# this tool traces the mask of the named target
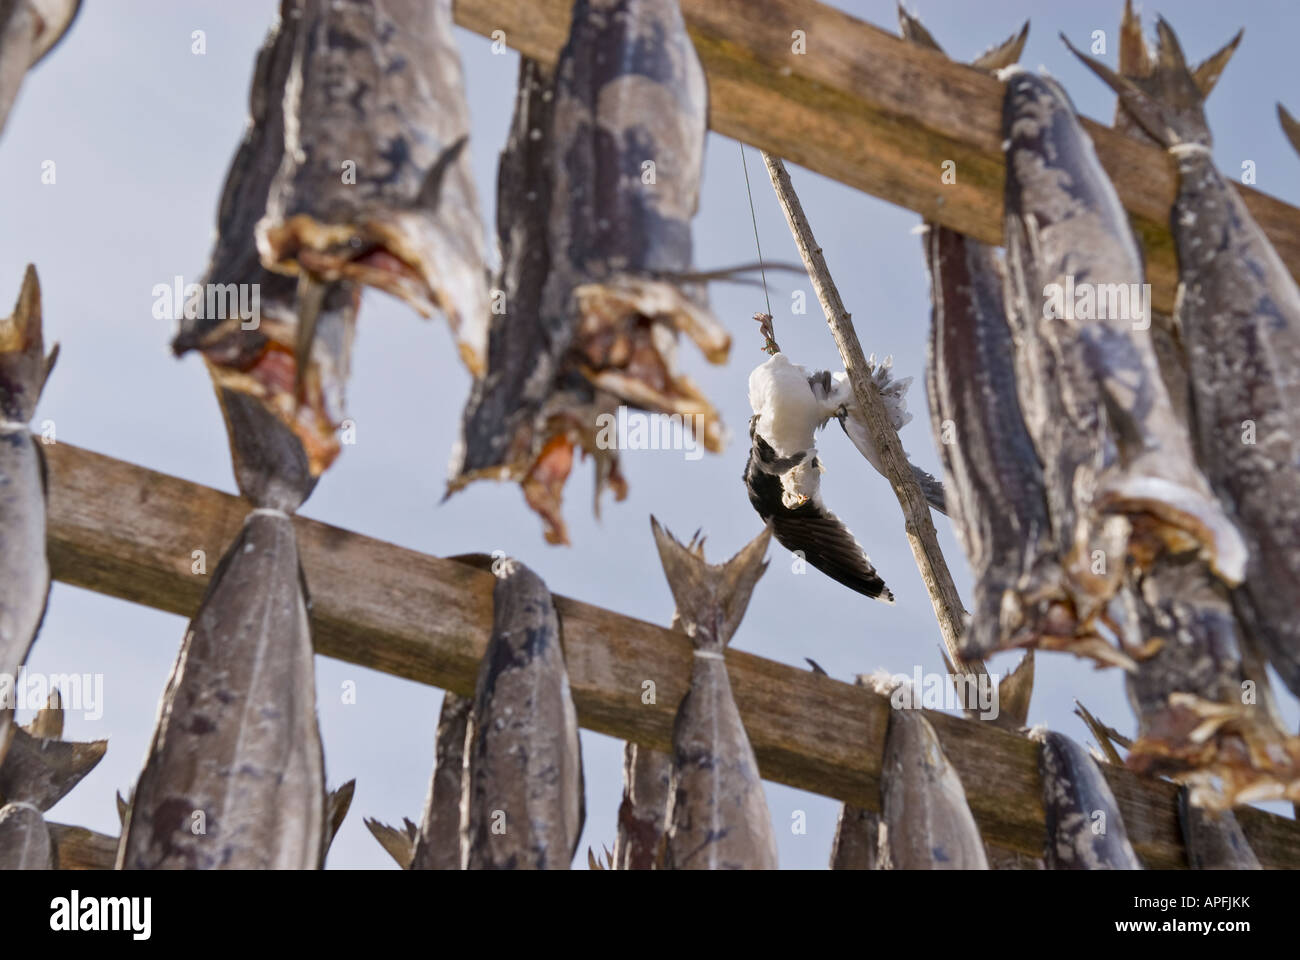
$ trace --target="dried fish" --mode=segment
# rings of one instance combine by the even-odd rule
[[[1119,96],[1136,121],[1176,158],[1180,182],[1170,221],[1178,255],[1180,280],[1176,319],[1189,361],[1196,446],[1200,461],[1221,499],[1231,507],[1251,547],[1245,583],[1234,600],[1250,640],[1266,654],[1292,692],[1300,692],[1300,621],[1294,615],[1294,598],[1300,591],[1300,361],[1300,290],[1233,186],[1214,166],[1203,103],[1240,37],[1236,38],[1193,72],[1187,66],[1174,31],[1162,18],[1158,24],[1158,64],[1147,81],[1121,77],[1099,62],[1075,51]]]
[[[961,643],[967,655],[981,658],[1006,647],[1036,644],[1111,660],[1111,650],[1075,612],[1071,592],[1060,564],[1043,469],[1023,416],[1017,388],[1017,351],[1009,321],[1004,289],[1008,278],[995,249],[935,223],[927,223],[924,236],[932,296],[932,318],[927,367],[927,388],[934,437],[944,468],[955,530],[974,572],[973,611]],[[975,60],[975,66],[989,70],[1004,68],[1018,59],[1028,33],[1027,22],[1020,32]],[[910,42],[936,50],[941,48],[917,18],[899,7],[900,30]]]
[[[50,870],[56,868],[56,851],[48,828],[40,810],[28,803],[8,803],[0,807],[0,870]]]
[[[1181,421],[1186,424],[1191,423],[1189,374],[1185,349],[1171,314],[1153,312],[1150,333],[1162,376],[1171,400]],[[1119,58],[1119,73],[1140,83],[1148,82],[1155,70],[1157,56],[1144,39],[1140,15],[1133,11],[1131,0],[1126,0],[1120,31]],[[1156,140],[1149,135],[1125,107],[1121,98],[1117,102],[1112,126],[1119,132],[1145,143],[1156,145]],[[1197,68],[1198,75],[1203,75],[1211,87],[1226,61],[1226,56],[1216,65],[1216,58],[1232,51],[1227,48]]]
[[[365,818],[363,822],[378,842],[403,870],[410,869],[414,856],[419,829],[409,818],[403,818],[403,825],[400,829],[390,826],[372,818]]]
[[[437,309],[449,319],[463,361],[475,376],[482,374],[486,362],[488,305],[481,219],[466,146],[469,124],[460,59],[452,35],[451,0],[299,0],[300,21],[285,89],[283,161],[270,188],[263,217],[256,227],[257,247],[265,267],[300,277],[299,324],[296,353],[304,357],[313,339],[315,302],[325,286],[344,280],[381,289],[403,299],[427,318]]]
[[[683,417],[709,450],[720,451],[724,433],[716,409],[689,379],[675,371],[676,334],[683,331],[713,364],[726,361],[731,337],[706,308],[702,283],[714,275],[693,273],[690,222],[697,209],[707,122],[706,79],[675,0],[576,0],[569,37],[557,65],[551,147],[554,153],[549,245],[551,266],[543,297],[544,315],[570,315],[574,361],[593,385],[634,407]]]
[[[497,232],[503,262],[493,285],[501,307],[495,303],[489,324],[486,373],[475,381],[462,420],[462,435],[453,459],[448,496],[473,481],[485,478],[520,482],[529,506],[543,518],[548,543],[569,542],[561,511],[562,492],[577,451],[593,457],[596,471],[595,506],[607,488],[621,501],[627,487],[620,473],[616,445],[597,443],[600,414],[614,415],[619,400],[595,388],[579,371],[570,352],[575,318],[570,310],[543,310],[543,291],[552,268],[549,241],[554,154],[551,136],[554,78],[538,62],[521,57],[515,113],[498,169]]]
[[[880,827],[880,814],[847,803],[842,805],[838,819],[830,857],[830,870],[881,870],[879,841]]]
[[[672,775],[672,755],[628,742],[624,749],[623,780],[624,784],[623,795],[618,814],[618,832],[614,852],[615,869],[623,870],[652,870],[662,851],[668,825],[667,817]]]
[[[220,401],[229,436],[237,483],[242,493],[255,504],[288,511],[296,510],[340,452],[337,430],[346,418],[343,395],[348,373],[359,290],[348,282],[330,286],[319,308],[315,336],[300,368],[295,354],[298,323],[295,280],[265,269],[258,259],[254,229],[284,155],[284,94],[302,24],[299,0],[282,0],[281,21],[271,30],[258,56],[250,89],[250,123],[229,169],[219,208],[217,238],[197,304],[189,304],[172,345],[177,356],[194,349],[201,351]]]
[[[880,870],[880,855],[879,844],[881,821],[880,814],[846,802],[841,806],[830,856],[830,870]],[[862,687],[870,687],[870,676],[860,675],[855,678],[855,685]]]
[[[336,789],[327,793],[326,802],[325,834],[323,846],[322,861],[330,848],[350,808],[355,791],[356,780],[348,781]]]
[[[448,691],[444,695],[436,733],[435,762],[416,845],[412,854],[411,869],[424,870],[461,870],[461,806],[466,735],[473,700]]]
[[[1019,71],[1009,74],[1002,116],[1007,156],[1007,216],[1008,260],[1017,337],[1025,363],[1018,379],[1026,421],[1044,466],[1051,515],[1065,569],[1074,582],[1078,612],[1097,610],[1114,594],[1123,565],[1122,542],[1116,530],[1106,531],[1106,515],[1142,518],[1139,541],[1128,544],[1140,560],[1165,548],[1199,547],[1226,583],[1239,583],[1247,562],[1244,544],[1196,466],[1187,432],[1171,405],[1147,330],[1151,319],[1140,254],[1125,212],[1063,90],[1052,79]],[[1098,576],[1097,549],[1103,552]]]
[[[63,715],[56,693],[30,724],[14,730],[11,747],[0,765],[0,869],[54,869],[57,865],[57,850],[42,814],[58,802],[98,764],[106,752],[107,741],[62,742]]]
[[[1047,827],[1046,864],[1051,870],[1143,869],[1129,841],[1120,812],[1110,788],[1098,766],[1081,746],[1058,732],[1042,731],[1035,735],[1040,740],[1039,765]]]
[[[0,0],[0,132],[26,75],[65,35],[80,9],[81,0]]]
[[[4,759],[13,727],[12,684],[23,665],[43,619],[50,585],[49,567],[46,555],[46,482],[44,457],[28,426],[58,354],[57,344],[46,357],[44,347],[39,280],[34,266],[28,264],[13,314],[0,320],[0,763]]]
[[[1262,868],[1231,809],[1217,812],[1192,805],[1190,792],[1185,788],[1179,793],[1179,818],[1189,865],[1193,870],[1258,870]]]
[[[880,869],[989,869],[983,842],[968,805],[959,776],[947,758],[933,728],[920,709],[894,706],[890,711],[881,776],[882,801],[879,859]],[[893,687],[881,680],[876,691],[889,696]]]
[[[777,869],[777,847],[757,762],[732,695],[723,652],[746,611],[753,588],[768,566],[764,558],[772,534],[769,526],[725,564],[715,566],[704,561],[702,543],[697,537],[689,546],[679,542],[652,517],[652,530],[682,628],[694,646],[690,688],[678,707],[673,730],[673,771],[663,869]]]
[[[1213,577],[1194,553],[1161,556],[1145,574],[1130,574],[1122,597],[1121,631],[1154,649],[1126,678],[1130,700],[1139,720],[1139,737],[1131,746],[1126,765],[1142,773],[1175,775],[1201,782],[1197,802],[1222,806],[1264,795],[1300,794],[1300,738],[1290,737],[1270,714],[1265,701],[1247,694],[1255,688],[1243,666],[1239,629],[1226,588]]]
[[[323,756],[316,714],[313,651],[308,622],[308,601],[291,519],[277,510],[254,509],[222,560],[187,631],[160,707],[158,724],[131,806],[118,864],[125,869],[316,869],[321,865],[327,824]]]
[[[578,726],[567,675],[557,616],[549,592],[540,578],[518,561],[508,560],[498,565],[493,597],[494,629],[481,665],[465,742],[466,758],[462,805],[462,854],[467,869],[570,869],[585,818],[583,776]]]
[[[70,742],[55,738],[42,738],[33,736],[19,727],[14,734],[9,751],[0,767],[0,802],[19,802],[31,804],[41,811],[46,811],[59,801],[99,763],[107,750],[107,741]]]
[[[932,425],[944,468],[950,514],[975,576],[973,611],[962,644],[968,655],[981,657],[1008,646],[1031,644],[1050,637],[1054,646],[1070,646],[1079,626],[1061,568],[1048,507],[1043,470],[1021,413],[1016,385],[1015,350],[1002,296],[1002,267],[991,248],[933,224],[926,238],[932,285],[933,313],[927,373]],[[1097,649],[1084,640],[1073,648],[1081,652]]]
[[[547,239],[551,188],[550,122],[553,97],[552,76],[539,62],[521,56],[515,109],[506,145],[500,154],[497,182],[497,233],[502,263],[492,285],[501,299],[501,309],[494,309],[489,320],[486,373],[475,381],[463,416],[461,444],[453,458],[450,493],[481,477],[521,480],[536,456],[537,418],[550,397],[572,334],[566,315],[543,315],[541,295],[551,265]]]

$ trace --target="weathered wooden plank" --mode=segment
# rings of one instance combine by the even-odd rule
[[[993,77],[918,46],[834,8],[808,0],[680,0],[684,15],[709,79],[712,129],[918,213],[926,218],[992,244],[1001,244],[1004,170],[1000,131],[1003,84]],[[1176,167],[1162,150],[1137,142],[1090,120],[1084,123],[1146,249],[1148,272],[1156,310],[1171,312],[1176,281],[1176,262],[1167,223],[1176,188]],[[458,24],[488,37],[500,29],[507,44],[549,65],[554,63],[567,34],[572,0],[456,0],[455,15]],[[1248,187],[1238,186],[1245,202],[1294,275],[1300,276],[1300,210]],[[957,183],[944,185],[940,178],[943,161],[955,161]],[[796,31],[802,31],[804,53],[796,53]],[[1000,26],[1005,35],[1020,25],[1007,22]],[[987,41],[1001,39],[994,24]]]
[[[119,838],[98,833],[85,828],[55,823],[47,823],[57,854],[59,870],[112,870],[115,865]]]
[[[318,653],[469,695],[491,628],[493,576],[472,563],[436,558],[301,517],[294,519],[307,580],[313,596],[312,627]],[[248,506],[232,495],[61,443],[45,447],[50,469],[49,555],[57,580],[178,614],[192,614],[199,602],[208,574],[193,574],[193,550],[205,550],[210,570],[241,524]],[[727,655],[733,690],[765,778],[878,810],[880,766],[889,707],[885,698],[859,687],[732,649]],[[575,704],[583,727],[662,750],[669,748],[674,711],[689,685],[691,654],[688,640],[678,633],[573,599],[556,596]],[[989,724],[931,713],[945,750],[961,774],[975,817],[989,843],[1036,855],[1044,838],[1035,743]],[[1124,769],[1110,769],[1109,776],[1136,849],[1151,867],[1183,867],[1173,784],[1140,779]],[[1249,809],[1240,821],[1266,866],[1300,866],[1300,825]],[[643,682],[655,682],[655,703],[642,703]]]

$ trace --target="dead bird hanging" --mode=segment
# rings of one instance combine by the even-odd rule
[[[815,441],[816,431],[834,416],[871,462],[874,449],[845,374],[822,371],[814,374],[796,364],[777,348],[769,315],[755,315],[772,356],[750,373],[749,384],[751,450],[743,475],[750,502],[763,520],[771,523],[777,541],[834,580],[866,596],[892,603],[893,597],[867,555],[844,524],[823,502],[819,492],[822,467]],[[873,377],[896,430],[910,420],[903,397],[910,380],[893,381],[888,362],[874,366]],[[932,503],[943,504],[942,489],[932,477],[913,466]]]

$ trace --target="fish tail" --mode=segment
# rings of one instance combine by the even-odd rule
[[[6,418],[21,417],[25,420],[30,417],[58,354],[57,344],[48,357],[44,355],[42,324],[42,303],[39,279],[34,265],[27,264],[13,312],[7,317],[0,317],[0,413],[6,414]]]
[[[1300,154],[1300,123],[1286,109],[1282,104],[1278,102],[1277,109],[1280,123],[1287,138],[1295,150]]]
[[[1204,112],[1204,104],[1242,38],[1241,30],[1226,44],[1194,68],[1188,66],[1177,37],[1167,21],[1158,17],[1157,30],[1158,41],[1154,50],[1146,47],[1137,18],[1127,6],[1121,32],[1120,73],[1075,48],[1062,33],[1061,38],[1069,49],[1118,94],[1122,106],[1149,135],[1166,148],[1187,144],[1210,145],[1211,139]]]
[[[725,564],[716,565],[705,562],[701,542],[693,548],[682,544],[652,516],[652,529],[666,577],[673,595],[682,629],[698,649],[708,646],[725,646],[743,617],[755,585],[768,566],[764,559],[771,536],[770,524]]]
[[[979,69],[994,71],[1010,65],[1018,61],[1026,41],[1030,23],[1026,21],[1019,32],[1010,36],[1002,42],[991,47],[972,61],[970,65]],[[943,49],[916,15],[907,11],[900,1],[897,7],[901,37],[916,45],[943,53]]]

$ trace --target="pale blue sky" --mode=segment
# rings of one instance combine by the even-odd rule
[[[167,347],[171,325],[151,318],[151,288],[178,274],[197,282],[209,256],[218,193],[244,125],[253,57],[279,7],[275,0],[90,0],[65,42],[28,78],[0,139],[0,305],[12,304],[25,262],[36,262],[42,280],[47,338],[62,341],[62,354],[36,417],[55,420],[59,439],[234,493],[224,427],[200,359],[174,360]],[[664,624],[673,606],[650,538],[651,511],[682,536],[704,526],[711,559],[722,559],[753,536],[759,525],[742,489],[748,370],[764,359],[751,314],[762,307],[761,291],[714,286],[712,306],[736,338],[730,364],[711,368],[685,343],[682,360],[720,408],[734,438],[724,453],[689,462],[679,451],[626,454],[630,496],[592,520],[590,464],[578,465],[565,506],[573,547],[548,547],[516,487],[482,484],[438,505],[469,382],[442,321],[423,322],[407,307],[377,292],[365,293],[348,399],[359,433],[301,511],[305,515],[435,555],[503,549],[538,570],[554,591]],[[825,498],[862,541],[899,601],[893,608],[865,599],[814,573],[797,577],[779,546],[732,645],[800,667],[810,655],[840,680],[879,667],[905,673],[940,670],[938,632],[890,490],[836,430],[823,440]],[[69,717],[69,737],[110,739],[102,765],[50,813],[54,819],[117,834],[114,789],[128,790],[137,776],[186,620],[57,584],[29,666],[35,671],[104,673],[107,704],[101,721]],[[930,307],[916,215],[795,167],[792,176],[866,350],[894,354],[899,375],[915,375],[904,443],[916,462],[937,473],[921,378]],[[418,819],[427,788],[441,691],[324,658],[317,658],[319,708],[330,784],[357,777],[357,798],[330,855],[330,867],[393,866],[360,821]],[[1229,4],[1171,0],[1158,8],[1177,28],[1189,57],[1200,60],[1245,25],[1245,40],[1209,102],[1216,158],[1226,173],[1254,159],[1261,190],[1300,204],[1300,163],[1276,125],[1275,100],[1300,110],[1300,82],[1286,80],[1300,23],[1300,5],[1274,0]],[[1033,17],[1023,63],[1060,77],[1082,114],[1108,121],[1114,98],[1062,47],[1058,30],[1080,43],[1098,28],[1114,39],[1123,3],[928,0],[916,10],[951,55],[968,59]],[[493,222],[496,159],[510,118],[517,59],[493,55],[487,40],[458,28],[473,126],[470,146],[486,224]],[[701,268],[752,260],[754,250],[737,143],[711,134],[695,242]],[[1030,720],[1086,738],[1071,710],[1074,696],[1124,731],[1134,726],[1119,677],[1058,654],[1041,658]],[[769,783],[768,794],[784,867],[825,867],[839,803]],[[838,356],[806,280],[783,275],[772,282],[777,334],[785,350],[805,365],[838,366]],[[584,732],[589,816],[581,847],[614,844],[622,743]],[[773,259],[798,259],[756,153],[748,154],[764,254]],[[893,0],[845,0],[837,5],[892,32],[896,22]],[[939,518],[940,538],[964,595],[970,575],[946,521]],[[790,290],[808,290],[809,315],[790,317]],[[357,704],[341,704],[340,688],[347,679],[357,683]],[[57,184],[41,185],[41,163],[56,160]],[[195,29],[206,30],[207,55],[190,52]],[[807,812],[807,835],[790,833],[795,810]],[[1002,673],[1018,658],[1009,653],[992,663]]]

